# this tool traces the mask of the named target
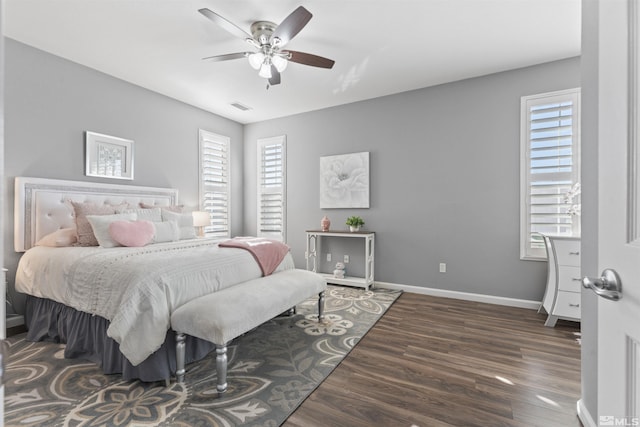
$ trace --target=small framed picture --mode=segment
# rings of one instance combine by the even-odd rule
[[[133,180],[133,147],[134,141],[102,134],[87,131],[85,138],[86,162],[85,172],[86,176],[120,179]]]

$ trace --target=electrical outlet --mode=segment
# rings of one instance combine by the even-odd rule
[[[332,258],[331,253],[327,253],[326,256],[326,260],[327,262],[331,262]]]
[[[349,255],[344,255],[344,261],[345,265],[347,263],[349,263]]]
[[[440,263],[439,266],[439,272],[442,273],[446,273],[446,263]]]

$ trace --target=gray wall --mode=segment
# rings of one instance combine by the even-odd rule
[[[4,179],[6,202],[3,207],[4,219],[4,251],[9,278],[12,283],[19,255],[13,251],[13,179],[17,176],[24,176],[162,187],[178,188],[180,201],[190,209],[198,208],[198,132],[200,128],[231,137],[231,170],[233,183],[232,206],[232,233],[242,234],[243,222],[242,188],[243,128],[240,124],[33,48],[6,38],[5,151],[6,165]],[[134,140],[134,181],[127,181],[92,178],[84,176],[84,131],[92,131]]]
[[[298,267],[304,266],[305,229],[317,229],[324,213],[332,220],[332,228],[341,228],[348,216],[358,214],[366,221],[365,229],[376,232],[376,280],[395,283],[538,301],[542,299],[546,278],[546,263],[519,260],[519,172],[520,96],[580,86],[580,59],[565,60],[375,99],[245,126],[245,234],[256,232],[256,139],[287,134],[288,240]],[[370,151],[371,209],[319,209],[319,157],[361,151]],[[439,262],[447,262],[447,273],[439,273]]]

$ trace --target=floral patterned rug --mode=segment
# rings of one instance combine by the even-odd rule
[[[64,344],[26,342],[23,334],[8,338],[10,356],[5,374],[5,426],[143,426],[279,426],[332,371],[400,295],[398,291],[379,289],[373,291],[344,287],[328,286],[325,306],[326,324],[319,325],[316,321],[317,298],[312,298],[297,307],[297,315],[275,318],[234,341],[228,346],[229,369],[227,378],[229,387],[224,399],[216,398],[215,351],[201,361],[188,365],[184,384],[147,383],[121,380],[118,375],[104,375],[96,365],[79,359],[71,360],[62,358]]]

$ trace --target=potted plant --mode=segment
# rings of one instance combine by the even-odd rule
[[[363,219],[361,217],[357,216],[350,216],[346,221],[346,226],[347,224],[350,228],[350,232],[355,232],[359,231],[360,227],[364,225],[365,223]]]

